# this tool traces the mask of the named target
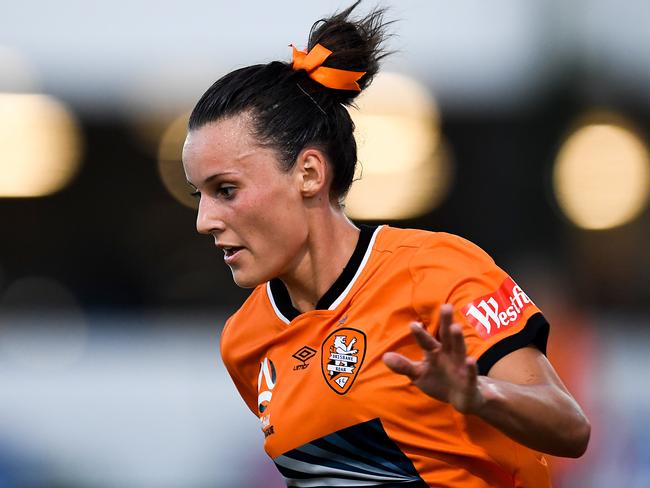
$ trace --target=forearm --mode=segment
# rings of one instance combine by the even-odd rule
[[[495,427],[514,440],[530,448],[553,455],[567,457],[580,457],[586,449],[590,433],[590,425],[580,407],[570,395],[557,386],[548,384],[526,385],[516,384],[490,378],[486,376],[479,376],[478,386],[483,400],[480,406],[473,414]]]

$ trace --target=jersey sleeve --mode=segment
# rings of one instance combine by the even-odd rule
[[[227,320],[221,335],[220,346],[220,351],[223,362],[234,384],[243,400],[254,415],[258,416],[257,407],[257,399],[255,385],[251,385],[251,382],[246,380],[245,377],[249,376],[255,366],[238,365],[236,346],[233,344],[228,332],[229,327],[231,320]],[[248,370],[248,375],[243,374]]]
[[[477,246],[462,238],[448,234],[436,233],[434,238],[415,253],[409,265],[413,282],[413,306],[428,330],[437,335],[441,304],[450,303],[454,308],[454,322],[460,324],[462,328],[468,355],[477,358],[479,374],[486,375],[499,359],[520,348],[533,345],[545,354],[549,330],[549,325],[540,311],[530,298],[509,275],[495,264],[491,257]]]

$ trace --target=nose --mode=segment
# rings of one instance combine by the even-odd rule
[[[225,229],[225,223],[221,214],[218,203],[211,201],[211,199],[201,196],[198,207],[196,226],[198,233],[208,235],[221,232]]]

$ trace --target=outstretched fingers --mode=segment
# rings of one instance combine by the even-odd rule
[[[439,329],[438,333],[442,347],[442,351],[450,357],[456,365],[460,365],[464,363],[466,355],[466,347],[461,327],[457,324],[453,324],[453,306],[450,304],[442,304],[440,314]]]
[[[384,363],[394,372],[408,377],[415,386],[431,397],[451,404],[462,413],[475,412],[483,400],[478,388],[478,370],[476,359],[468,357],[462,326],[453,323],[453,306],[446,304],[440,308],[440,320],[437,338],[432,335],[418,322],[411,323],[410,328],[416,342],[425,355],[422,361],[415,361],[395,352],[386,352],[383,356]]]
[[[424,327],[420,322],[414,322],[410,324],[411,331],[416,341],[419,346],[425,353],[429,353],[437,351],[441,347],[440,342],[433,337]]]
[[[467,368],[467,372],[468,378],[467,386],[469,390],[473,390],[477,388],[478,378],[478,368],[476,358],[472,357],[466,357],[465,362]]]
[[[447,353],[451,351],[451,340],[450,331],[452,323],[453,318],[453,306],[450,304],[444,304],[441,306],[440,313],[438,336],[439,336],[443,351]]]
[[[383,361],[393,372],[407,376],[414,382],[419,377],[420,373],[418,366],[419,364],[398,353],[392,352],[386,352],[383,356]]]
[[[456,324],[451,324],[449,331],[449,354],[455,364],[463,364],[467,355],[465,342],[462,331],[460,326]]]

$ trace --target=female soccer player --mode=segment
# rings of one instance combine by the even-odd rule
[[[385,29],[382,9],[354,22],[348,17],[358,2],[344,11],[313,25],[306,52],[293,49],[293,61],[251,66],[228,73],[207,90],[192,112],[183,157],[187,177],[199,197],[197,231],[212,235],[239,287],[255,288],[241,308],[229,319],[222,334],[221,349],[224,362],[244,402],[261,421],[266,450],[290,486],[544,487],[550,485],[546,460],[541,453],[577,457],[585,451],[590,433],[589,423],[544,356],[549,325],[531,299],[486,253],[465,239],[445,233],[354,225],[344,214],[342,202],[352,183],[357,156],[352,122],[346,108],[378,71]]]

